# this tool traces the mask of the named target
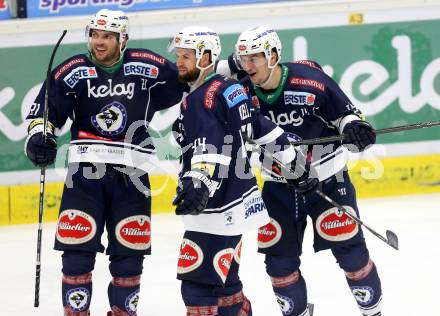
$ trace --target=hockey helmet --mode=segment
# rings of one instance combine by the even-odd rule
[[[98,11],[88,24],[86,28],[86,36],[89,50],[91,50],[90,44],[91,30],[100,30],[113,32],[119,34],[119,41],[121,44],[120,50],[122,56],[122,53],[125,49],[126,45],[122,48],[122,43],[124,39],[128,40],[128,36],[129,22],[128,17],[123,11],[117,10],[101,9],[103,10]]]
[[[264,53],[269,68],[273,68],[279,63],[281,59],[282,45],[280,40],[276,32],[272,28],[265,26],[256,27],[248,29],[241,33],[239,37],[235,46],[235,51],[237,56],[241,56],[259,53],[262,52]],[[275,65],[270,65],[271,53],[274,49],[278,56],[277,60]]]
[[[221,52],[221,48],[220,39],[217,33],[211,29],[207,27],[201,26],[190,26],[184,28],[177,33],[173,38],[168,47],[169,53],[177,48],[182,48],[191,49],[195,50],[196,58],[197,62],[196,67],[200,69],[205,69],[209,67],[214,64],[219,57]],[[199,64],[201,59],[203,55],[206,51],[210,51],[211,57],[211,63],[207,66],[202,68]]]

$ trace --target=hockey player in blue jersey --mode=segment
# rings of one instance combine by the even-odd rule
[[[128,17],[121,11],[104,10],[99,11],[91,20],[86,29],[89,53],[76,55],[60,64],[50,75],[51,87],[48,104],[47,142],[42,139],[43,123],[44,84],[28,116],[30,123],[25,147],[28,158],[37,166],[47,166],[54,162],[57,150],[56,135],[68,118],[72,119],[68,172],[64,188],[56,233],[55,249],[62,251],[62,299],[65,315],[88,315],[92,294],[92,272],[94,268],[96,252],[105,251],[100,239],[105,228],[108,234],[108,245],[106,251],[110,261],[109,269],[112,276],[108,289],[108,295],[111,311],[108,315],[119,316],[136,314],[144,256],[150,254],[151,212],[151,199],[148,176],[148,162],[154,149],[147,130],[148,123],[156,111],[172,106],[181,100],[186,85],[179,82],[175,65],[163,57],[147,49],[127,49],[128,33]]]
[[[336,143],[325,146],[316,146],[308,148],[309,161],[319,176],[321,190],[348,210],[358,214],[355,191],[345,167],[347,148],[353,151],[362,151],[375,142],[375,134],[371,126],[333,80],[325,74],[317,63],[308,60],[291,63],[280,63],[282,46],[278,36],[274,30],[268,27],[259,27],[246,30],[238,38],[234,55],[230,55],[228,61],[222,61],[219,67],[240,74],[243,78],[241,82],[259,102],[260,112],[287,132],[293,141],[304,139],[343,134],[347,135],[344,144]],[[370,316],[381,314],[382,295],[381,284],[375,265],[370,257],[361,229],[357,224],[330,204],[313,193],[303,195],[285,184],[282,178],[266,175],[262,195],[271,219],[270,223],[259,229],[259,251],[265,254],[266,270],[271,279],[274,292],[282,311],[283,315],[308,316],[306,283],[300,271],[300,258],[307,215],[311,217],[313,222],[315,251],[330,249],[345,274],[348,285],[363,315]]]
[[[281,128],[258,114],[251,102],[246,90],[236,81],[214,73],[213,68],[221,50],[219,36],[210,28],[193,26],[182,29],[172,40],[171,47],[175,52],[180,79],[189,83],[191,90],[181,103],[181,113],[173,128],[178,134],[177,140],[182,148],[182,170],[180,174],[180,185],[173,203],[176,207],[176,214],[182,215],[185,229],[178,262],[178,279],[182,280],[181,289],[183,300],[187,308],[187,315],[195,316],[234,315],[252,315],[250,301],[244,295],[238,273],[240,258],[242,233],[251,229],[255,229],[269,222],[268,215],[252,172],[244,145],[242,133],[246,133],[261,145],[277,144],[281,145],[289,143]],[[280,149],[273,154],[285,163],[295,163],[295,151],[291,145]],[[293,185],[300,185],[302,178],[292,180]]]

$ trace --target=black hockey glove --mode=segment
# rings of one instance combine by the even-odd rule
[[[181,183],[177,188],[177,193],[172,203],[173,205],[177,206],[175,211],[176,215],[198,215],[205,209],[208,202],[209,196],[209,190],[207,185],[202,181],[196,178],[192,177],[185,177],[181,179]],[[207,177],[201,174],[203,177]]]
[[[356,149],[360,152],[370,145],[374,144],[376,140],[376,135],[373,128],[367,121],[359,120],[355,120],[346,124],[343,130],[343,134],[346,134],[345,138],[343,142],[345,144],[350,144],[356,146],[357,149],[351,148],[347,146],[348,149],[353,152],[356,152]]]
[[[318,177],[308,158],[307,160],[307,154],[302,151],[300,147],[296,147],[296,156],[294,160],[290,163],[290,168],[293,172],[286,177],[287,184],[294,187],[296,191],[304,195],[306,195],[315,191],[319,183]]]
[[[37,167],[45,167],[54,163],[56,157],[57,151],[57,146],[56,137],[52,133],[48,132],[46,136],[46,140],[44,143],[42,130],[41,132],[31,133],[26,140],[25,146],[26,154],[30,161]]]

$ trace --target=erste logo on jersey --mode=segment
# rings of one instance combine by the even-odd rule
[[[101,109],[99,114],[96,115],[91,118],[92,125],[103,135],[111,136],[119,134],[124,131],[127,121],[127,112],[125,108],[120,102],[114,101]]]
[[[122,219],[116,226],[115,231],[117,240],[123,245],[128,248],[136,250],[145,250],[149,248],[151,243],[151,227],[150,218],[145,215],[135,215]]]
[[[139,62],[130,62],[123,65],[124,73],[124,75],[128,76],[129,75],[136,75],[141,76],[146,78],[150,78],[154,79],[158,77],[159,72],[159,68],[153,65]]]
[[[316,229],[319,235],[323,238],[330,241],[344,241],[349,239],[353,237],[358,233],[359,229],[358,224],[346,214],[335,207],[329,209],[324,212],[317,218],[316,223]],[[354,215],[356,214],[353,208],[349,206],[343,205],[344,209],[348,212]]]
[[[223,92],[224,99],[225,98],[230,109],[239,103],[248,99],[248,97],[246,91],[242,85],[240,84],[234,84],[230,86]]]
[[[213,261],[214,268],[217,273],[221,279],[223,283],[225,282],[229,272],[232,262],[232,261],[235,251],[233,248],[228,248],[221,250],[214,256]]]
[[[94,218],[90,215],[82,211],[73,209],[68,209],[70,210],[65,210],[60,213],[58,221],[56,235],[56,239],[60,242],[64,244],[80,244],[85,243],[89,241],[95,236],[97,227]]]
[[[281,238],[282,234],[282,230],[280,225],[275,219],[271,218],[269,223],[263,226],[258,229],[258,247],[261,248],[267,248],[272,246],[276,244]]]
[[[64,82],[71,88],[75,87],[75,85],[82,79],[95,78],[99,77],[97,75],[96,68],[94,67],[80,66],[71,71],[71,72],[63,78]]]
[[[284,103],[287,105],[306,105],[310,106],[314,105],[316,96],[314,94],[306,92],[288,91],[284,91]]]
[[[204,256],[201,248],[194,242],[188,239],[184,238],[181,243],[179,256],[178,260],[177,273],[182,274],[190,272],[198,268],[202,264]]]

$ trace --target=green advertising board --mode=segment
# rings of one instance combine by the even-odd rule
[[[283,61],[308,58],[318,61],[323,67],[341,86],[354,103],[361,108],[375,128],[381,128],[420,122],[440,120],[440,64],[438,32],[440,28],[440,20],[408,22],[284,30],[280,30],[279,34],[283,43]],[[26,129],[24,118],[43,80],[51,50],[53,45],[9,48],[0,48],[1,71],[0,78],[0,172],[29,170],[33,167],[27,160],[23,152]],[[385,135],[379,138],[377,142],[385,144],[438,140],[440,135],[437,128]],[[158,128],[154,135],[166,136],[157,139],[160,157],[174,160],[178,154],[168,145],[169,121]],[[130,40],[129,46],[147,48],[173,59],[165,50],[169,39]],[[54,64],[58,64],[72,55],[85,51],[85,44],[63,44],[58,51]],[[226,58],[232,51],[238,34],[222,35],[222,57]],[[67,131],[60,139],[60,143],[68,143],[69,135]]]

